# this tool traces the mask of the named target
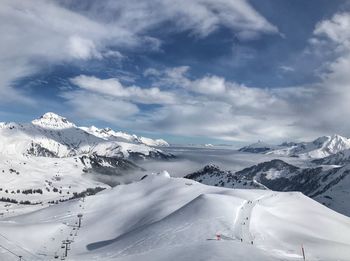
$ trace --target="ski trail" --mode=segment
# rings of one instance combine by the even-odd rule
[[[254,238],[252,234],[250,232],[250,225],[253,208],[254,208],[256,204],[265,198],[274,196],[276,194],[274,193],[270,193],[272,194],[262,196],[253,200],[247,199],[249,200],[245,200],[243,204],[241,205],[237,215],[234,222],[234,237],[239,240],[245,243],[253,244],[254,242]]]
[[[235,238],[242,241],[243,242],[247,243],[252,241],[252,237],[249,231],[249,225],[251,213],[254,206],[251,200],[245,200],[243,204],[242,204],[236,217],[235,223],[234,226],[234,234]]]

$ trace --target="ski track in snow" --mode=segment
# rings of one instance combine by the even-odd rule
[[[262,200],[266,198],[275,196],[275,193],[271,193],[270,195],[265,195],[256,199],[253,200],[249,199],[244,201],[239,210],[234,222],[234,237],[238,240],[242,241],[244,243],[254,244],[254,238],[252,234],[250,232],[250,225],[253,208]]]

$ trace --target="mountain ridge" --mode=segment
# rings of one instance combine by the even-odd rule
[[[321,203],[343,214],[350,216],[350,208],[347,203],[350,201],[350,164],[339,167],[324,169],[320,166],[301,168],[285,162],[279,159],[264,162],[248,167],[236,172],[222,170],[218,167],[213,168],[209,165],[196,172],[186,175],[185,178],[191,179],[202,183],[208,185],[233,188],[245,188],[250,189],[254,188],[265,189],[269,189],[275,191],[299,191]]]

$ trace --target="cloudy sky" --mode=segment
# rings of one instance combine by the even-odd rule
[[[29,0],[0,0],[0,121],[13,121],[26,122],[48,111],[52,111],[65,116],[78,124],[113,128],[152,137],[161,137],[175,143],[247,143],[262,140],[275,143],[287,140],[307,140],[322,135],[339,134],[350,137],[350,0],[195,0]]]

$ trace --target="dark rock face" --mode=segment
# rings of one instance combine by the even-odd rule
[[[128,151],[129,157],[128,157],[130,160],[137,161],[150,159],[159,160],[169,160],[177,158],[173,155],[168,153],[166,153],[159,151],[150,151],[148,155],[138,152]]]
[[[211,178],[215,177],[220,179],[221,178],[225,178],[228,180],[232,180],[230,179],[237,180],[237,177],[233,175],[234,174],[230,171],[221,170],[218,166],[211,164],[210,165],[206,165],[203,169],[193,173],[186,176],[185,177],[185,178],[190,179],[196,180],[196,181],[200,182],[202,176],[207,175]]]
[[[253,179],[258,172],[266,172],[272,169],[273,169],[277,171],[286,171],[290,173],[293,173],[299,170],[299,168],[287,163],[281,160],[275,159],[267,162],[260,163],[251,167],[246,168],[240,171],[236,172],[236,175],[241,176],[243,176],[247,178]]]
[[[257,153],[264,153],[272,150],[270,149],[272,148],[267,147],[255,148],[248,147],[244,147],[238,150],[238,151],[242,152]]]
[[[39,144],[34,143],[32,142],[30,147],[27,152],[29,156],[30,155],[40,157],[46,157],[57,158],[58,156],[53,152],[43,147]]]
[[[85,169],[86,172],[92,172],[105,175],[116,176],[124,175],[126,173],[130,171],[134,171],[141,170],[139,171],[145,170],[130,161],[122,158],[114,158],[102,156],[94,155],[90,155],[92,156],[84,156],[80,157],[80,159],[84,166],[90,166]]]
[[[198,171],[191,174],[186,175],[185,178],[191,179],[200,182],[204,184],[222,187],[239,188],[256,188],[265,189],[265,188],[252,180],[249,180],[230,171],[221,170],[218,166],[211,164],[212,165],[207,165],[202,169]]]
[[[299,169],[296,173],[292,173],[291,177],[284,177],[273,179],[267,179],[265,174],[260,176],[260,182],[270,189],[278,191],[297,191],[301,192],[306,195],[309,196],[316,190],[320,187],[319,181],[320,177],[320,173],[322,172],[322,168],[313,168],[315,169],[309,168],[311,169]]]

